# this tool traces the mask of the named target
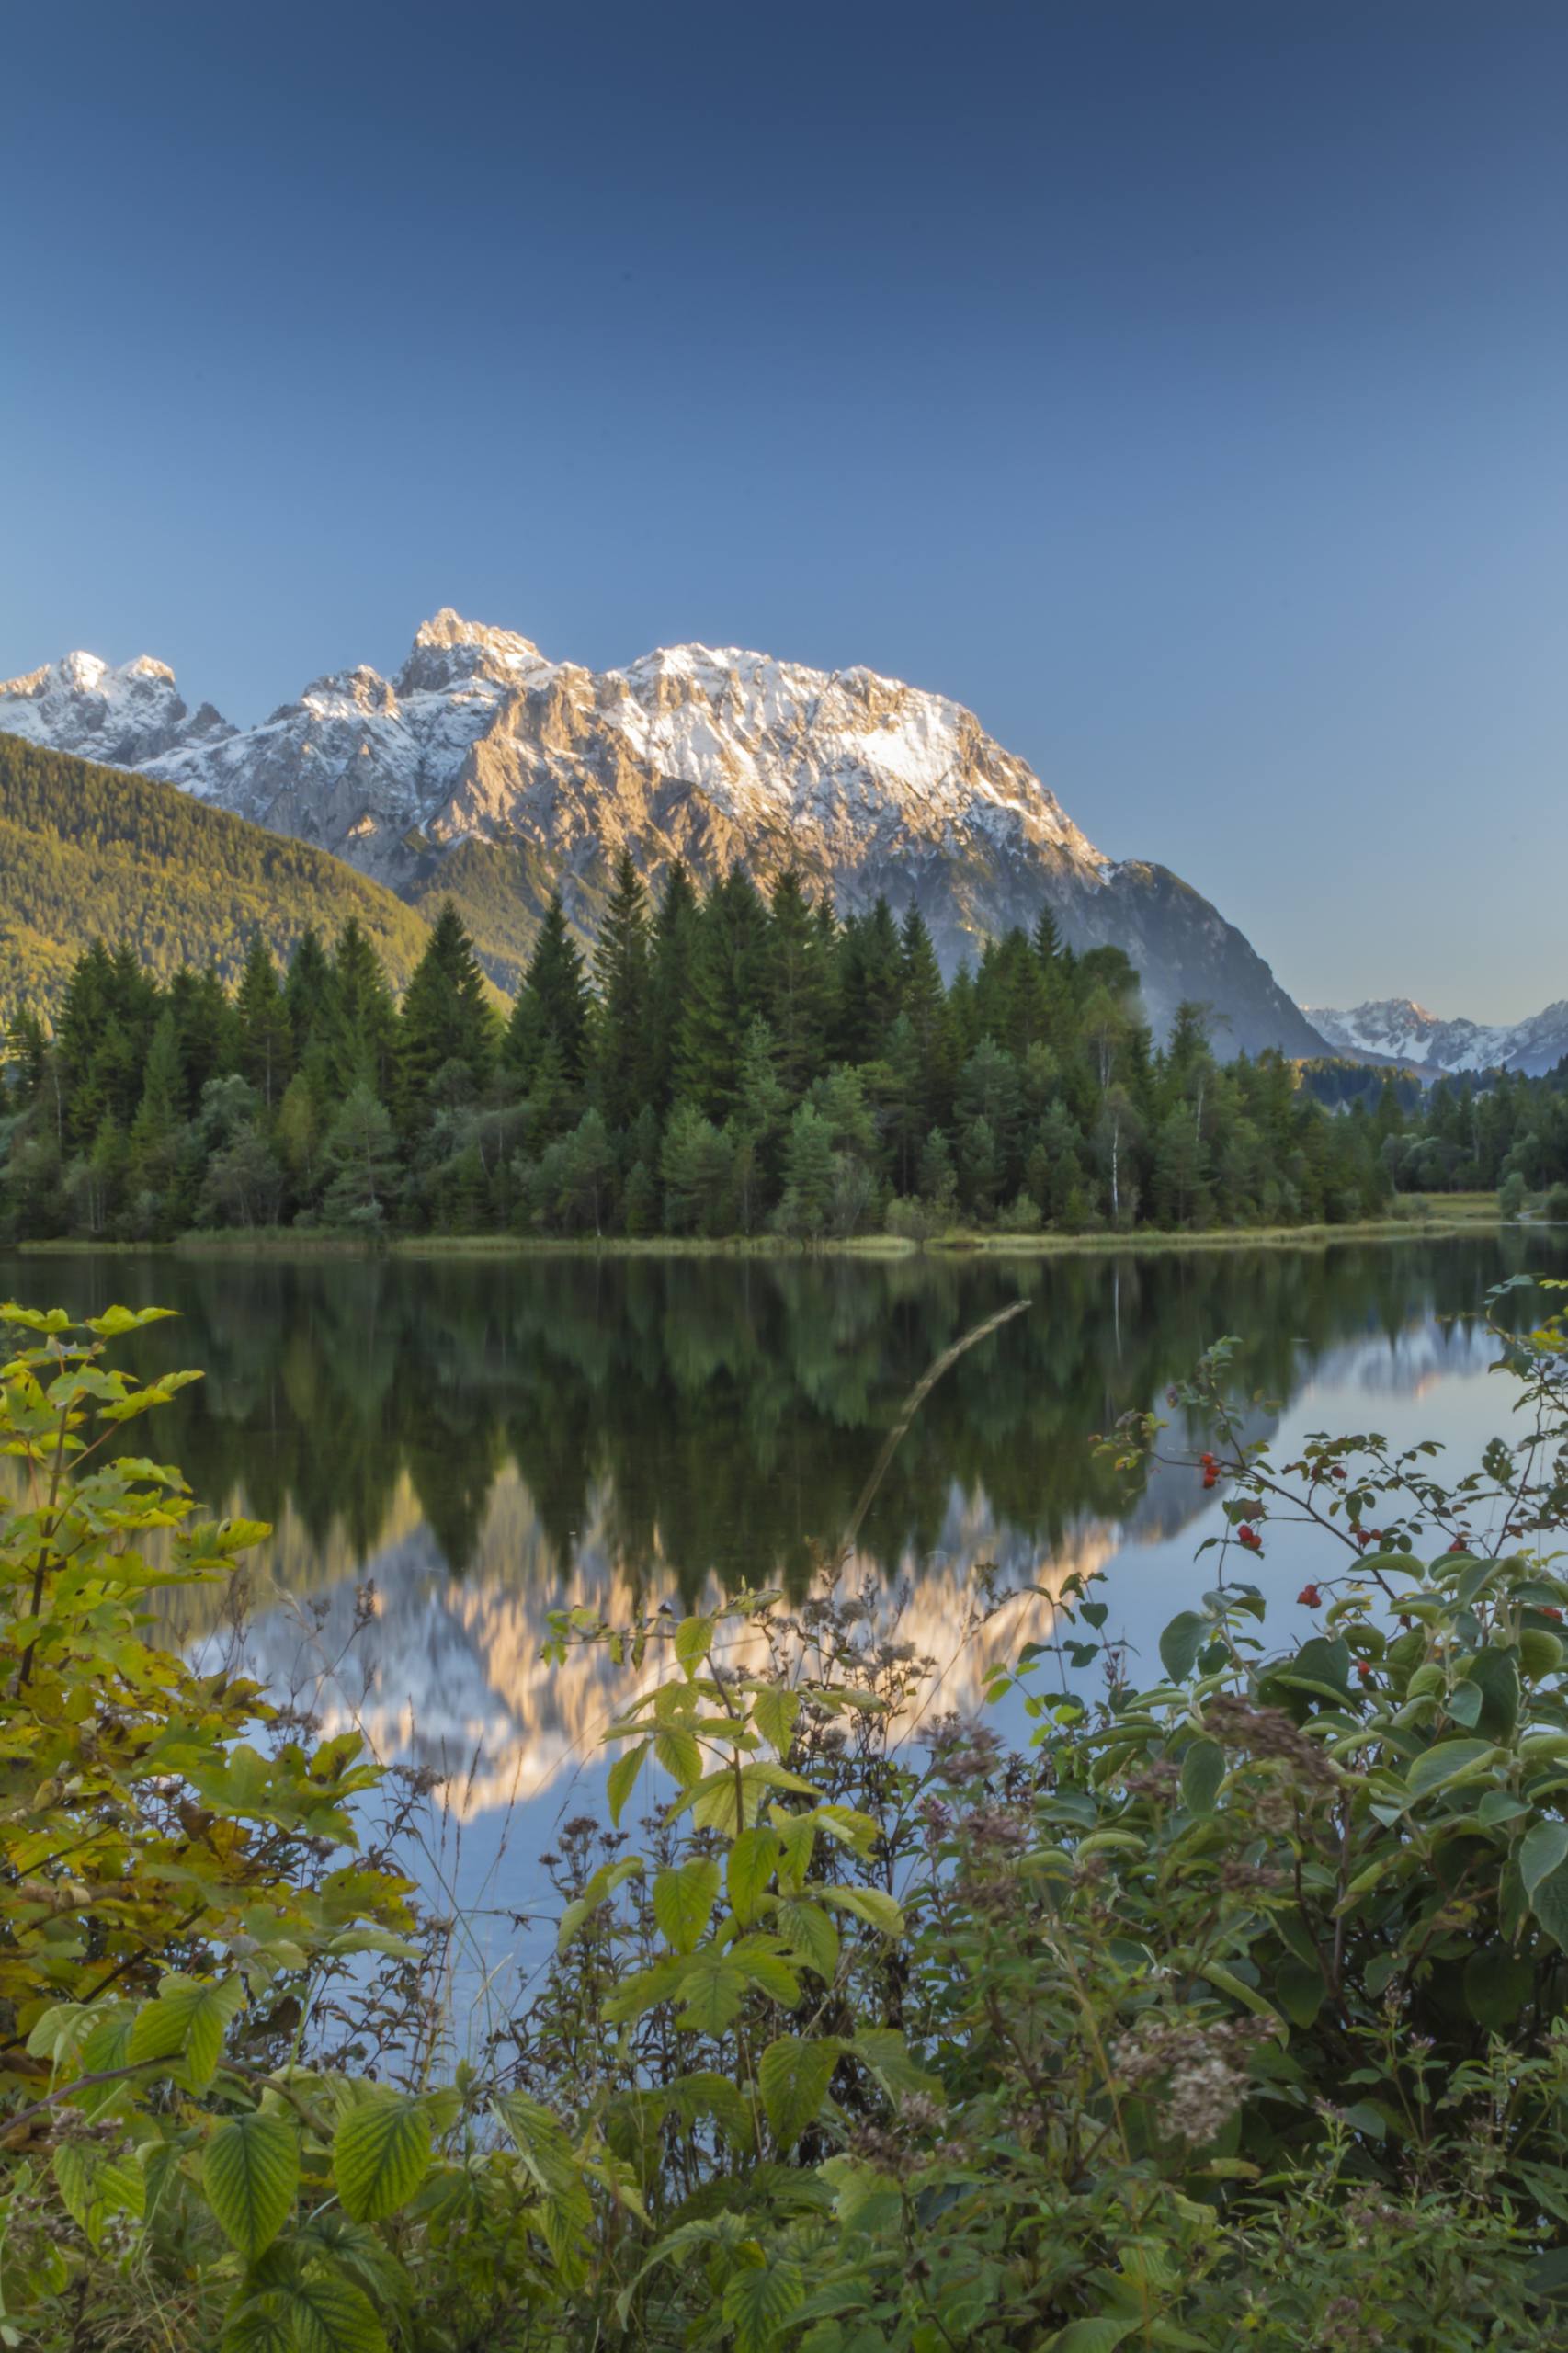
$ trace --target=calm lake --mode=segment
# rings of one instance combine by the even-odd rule
[[[933,1710],[975,1706],[985,1665],[1050,1628],[1050,1599],[1027,1593],[966,1641],[976,1569],[994,1563],[1004,1586],[1052,1586],[1069,1571],[1103,1572],[1111,1621],[1152,1676],[1159,1628],[1213,1579],[1193,1554],[1220,1515],[1192,1473],[1163,1472],[1129,1503],[1093,1456],[1090,1440],[1126,1409],[1149,1405],[1221,1334],[1244,1334],[1255,1427],[1357,1429],[1439,1439],[1465,1465],[1507,1421],[1511,1399],[1479,1318],[1485,1290],[1508,1273],[1568,1271],[1562,1234],[1515,1232],[1467,1240],[1008,1259],[385,1258],[0,1256],[0,1295],[87,1314],[113,1302],[175,1306],[182,1320],[140,1336],[130,1359],[142,1374],[172,1364],[204,1366],[208,1378],[147,1427],[152,1451],[179,1463],[206,1504],[275,1525],[252,1578],[250,1654],[278,1689],[310,1697],[334,1727],[358,1721],[383,1757],[418,1760],[451,1775],[446,1820],[426,1858],[433,1884],[505,1933],[540,1890],[535,1860],[562,1814],[592,1805],[603,1782],[598,1734],[629,1689],[599,1654],[553,1671],[538,1657],[549,1608],[590,1600],[615,1615],[773,1581],[801,1593],[842,1540],[886,1436],[920,1376],[968,1329],[1021,1296],[1028,1309],[955,1362],[926,1399],[863,1518],[848,1574],[874,1595],[877,1620],[939,1662]],[[1282,1631],[1302,1580],[1327,1564],[1282,1536],[1253,1569]]]

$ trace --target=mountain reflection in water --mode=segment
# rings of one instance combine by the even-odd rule
[[[136,1370],[202,1364],[209,1377],[161,1416],[155,1451],[179,1464],[207,1505],[275,1523],[252,1578],[249,1657],[277,1689],[309,1695],[330,1724],[360,1721],[378,1752],[457,1774],[456,1810],[471,1814],[532,1797],[585,1755],[631,1686],[597,1651],[552,1670],[538,1657],[549,1609],[582,1600],[619,1620],[666,1602],[685,1609],[749,1580],[804,1595],[839,1545],[880,1448],[915,1382],[967,1330],[1021,1295],[1030,1307],[955,1362],[923,1404],[867,1513],[845,1575],[876,1598],[868,1639],[895,1630],[942,1670],[930,1707],[972,1708],[990,1665],[1046,1633],[1061,1581],[1178,1540],[1208,1506],[1195,1479],[1169,1472],[1129,1498],[1090,1442],[1125,1410],[1150,1405],[1222,1333],[1245,1335],[1244,1389],[1289,1407],[1310,1385],[1368,1402],[1368,1423],[1445,1376],[1479,1374],[1492,1353],[1477,1320],[1485,1289],[1509,1271],[1554,1263],[1551,1237],[1511,1233],[1469,1241],[1049,1258],[127,1258],[78,1255],[0,1262],[0,1294],[89,1314],[112,1301],[175,1305],[184,1319],[138,1336]],[[962,1641],[985,1563],[1004,1587],[1039,1587]],[[216,1598],[189,1633],[217,1632]]]

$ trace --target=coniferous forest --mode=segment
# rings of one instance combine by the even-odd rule
[[[1201,1006],[1185,1006],[1163,1049],[1142,1024],[1136,972],[1118,949],[1073,953],[1045,916],[1032,938],[1014,931],[945,985],[919,915],[897,924],[885,904],[842,921],[790,873],[766,896],[738,870],[702,899],[677,866],[654,902],[623,858],[592,956],[585,957],[552,900],[508,1019],[501,1014],[455,908],[445,906],[400,1003],[367,933],[352,917],[331,946],[307,929],[282,972],[258,931],[232,992],[213,968],[156,980],[130,949],[92,944],[72,968],[51,1026],[27,1009],[8,1027],[0,1097],[0,1237],[160,1240],[191,1229],[308,1227],[416,1233],[837,1239],[882,1231],[921,1239],[962,1226],[1017,1233],[1352,1222],[1385,1211],[1396,1189],[1544,1188],[1568,1176],[1568,1094],[1562,1077],[1437,1087],[1417,1110],[1392,1077],[1332,1108],[1279,1056],[1221,1062]]]

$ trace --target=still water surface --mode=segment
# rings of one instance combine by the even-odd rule
[[[137,1339],[135,1370],[202,1365],[208,1377],[160,1416],[154,1451],[180,1464],[205,1504],[274,1523],[253,1578],[251,1655],[278,1688],[311,1695],[332,1726],[357,1721],[382,1756],[416,1760],[451,1775],[447,1850],[429,1868],[450,1897],[505,1920],[538,1894],[537,1856],[562,1813],[591,1803],[603,1778],[598,1733],[628,1692],[597,1654],[554,1672],[538,1659],[549,1608],[586,1600],[623,1616],[665,1600],[687,1607],[746,1580],[803,1590],[841,1543],[871,1467],[913,1385],[965,1331],[1022,1295],[1028,1310],[960,1358],[924,1404],[861,1524],[849,1572],[942,1671],[934,1707],[975,1705],[987,1663],[1049,1630],[1050,1600],[1029,1594],[963,1642],[977,1569],[994,1563],[1005,1586],[1054,1587],[1068,1572],[1103,1572],[1111,1623],[1152,1674],[1158,1629],[1211,1580],[1193,1554],[1220,1515],[1190,1473],[1164,1472],[1129,1504],[1090,1446],[1123,1410],[1150,1405],[1221,1334],[1246,1336],[1245,1387],[1278,1404],[1256,1417],[1288,1443],[1311,1428],[1380,1430],[1400,1442],[1433,1436],[1465,1465],[1508,1420],[1509,1397],[1479,1317],[1486,1288],[1510,1272],[1564,1270],[1562,1237],[1516,1233],[1461,1241],[1031,1259],[279,1258],[0,1257],[0,1295],[90,1314],[114,1301],[173,1305],[182,1317]],[[1252,1574],[1271,1597],[1270,1626],[1287,1631],[1302,1579],[1326,1564],[1281,1537]]]

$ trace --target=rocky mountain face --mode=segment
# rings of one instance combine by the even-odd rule
[[[235,731],[206,705],[190,717],[164,665],[139,662],[116,672],[83,654],[0,688],[0,727],[134,766],[264,825],[334,852],[419,904],[449,888],[476,906],[476,937],[499,979],[513,983],[549,888],[560,886],[573,918],[591,931],[613,860],[624,846],[653,884],[678,857],[705,882],[744,861],[763,884],[793,862],[847,915],[886,895],[897,914],[917,904],[949,972],[991,937],[1051,909],[1073,946],[1120,945],[1141,971],[1150,1020],[1163,1032],[1183,997],[1213,1006],[1220,1050],[1319,1054],[1324,1041],[1240,932],[1165,868],[1103,857],[1032,772],[956,703],[856,667],[828,675],[743,650],[676,646],[602,674],[551,660],[524,637],[467,622],[449,608],[424,624],[394,680],[364,666],[322,677],[257,727]]]
[[[1360,1060],[1400,1063],[1431,1074],[1474,1073],[1501,1068],[1535,1076],[1553,1069],[1568,1053],[1568,1000],[1557,1001],[1537,1015],[1514,1025],[1486,1026],[1463,1018],[1444,1021],[1410,998],[1368,1002],[1347,1011],[1308,1007],[1307,1017],[1339,1054]]]

